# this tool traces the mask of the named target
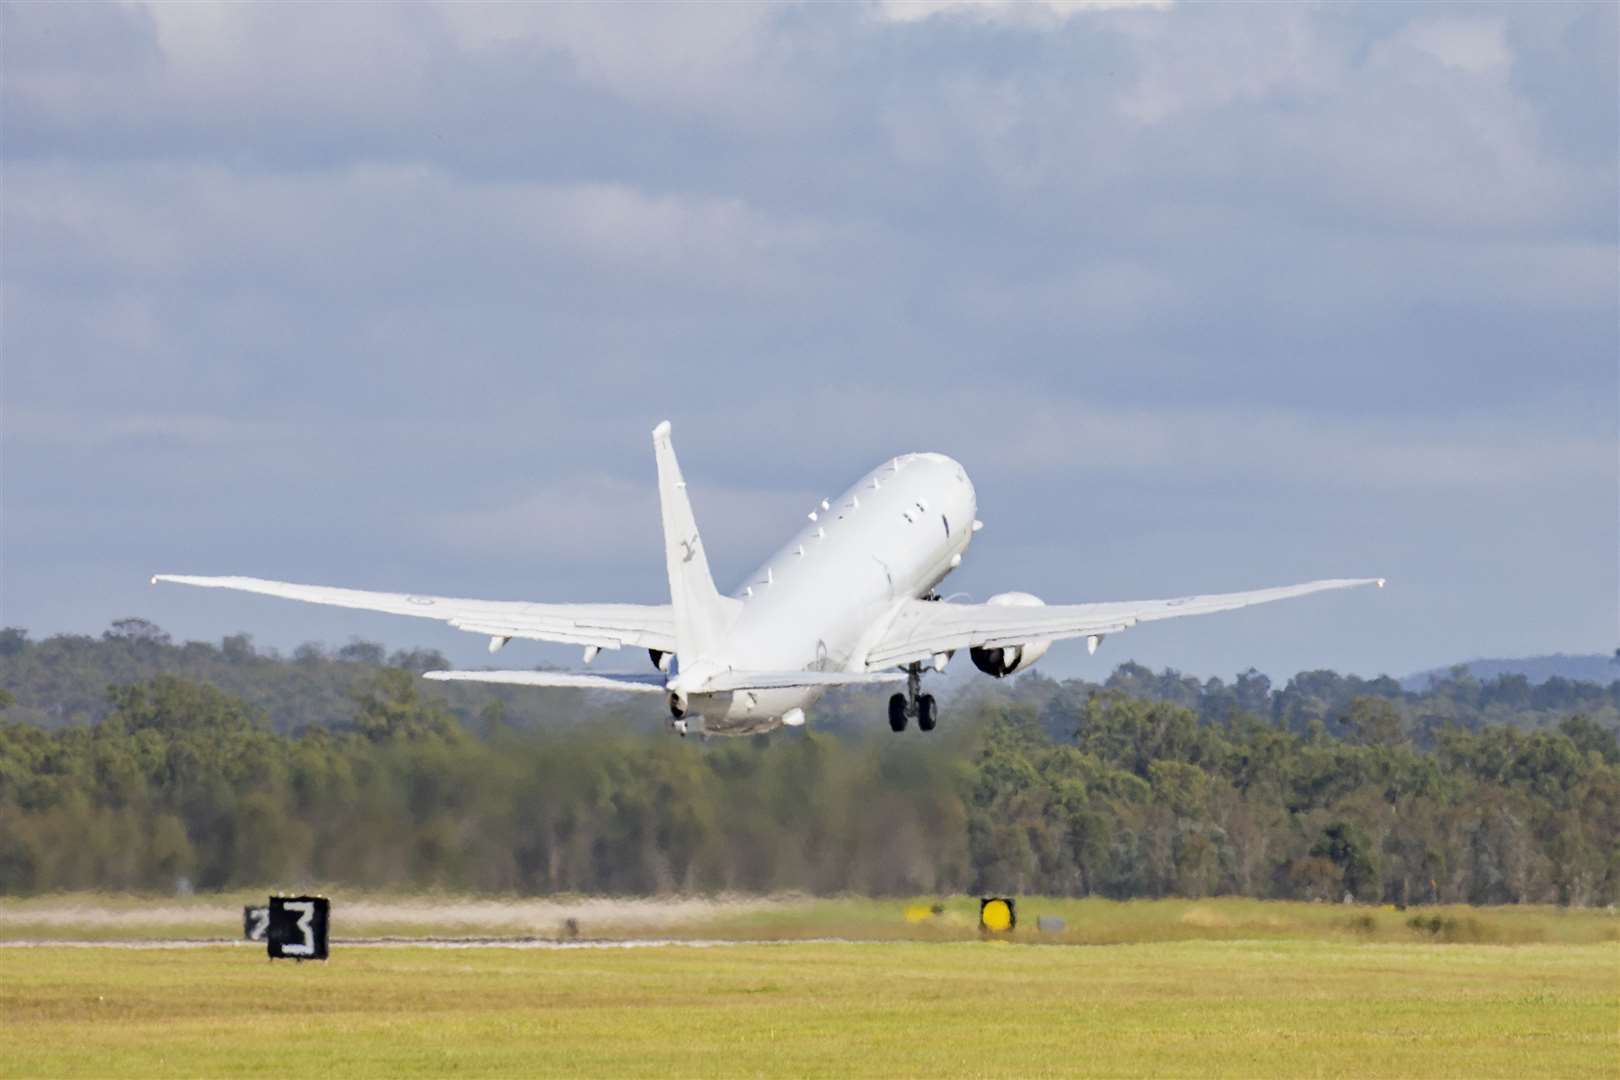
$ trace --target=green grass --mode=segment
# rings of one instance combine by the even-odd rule
[[[1620,1075],[1620,950],[1611,944],[1451,945],[1361,943],[1348,941],[1192,941],[1076,948],[1034,948],[1006,942],[811,944],[550,951],[338,948],[328,964],[271,963],[250,946],[138,951],[93,948],[0,949],[0,1076],[499,1075],[1100,1076],[1609,1077]]]

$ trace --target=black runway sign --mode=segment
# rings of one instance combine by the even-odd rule
[[[266,938],[269,958],[326,960],[328,956],[328,926],[330,903],[326,897],[297,896],[293,897],[271,897],[269,904],[268,928]]]

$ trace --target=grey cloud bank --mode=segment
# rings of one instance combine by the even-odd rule
[[[794,526],[802,506],[895,451],[934,447],[961,458],[977,482],[987,527],[952,586],[978,595],[1018,587],[1055,599],[1107,599],[1238,588],[1336,574],[1388,574],[1390,590],[1141,631],[1092,661],[1062,650],[1044,666],[1085,671],[1131,656],[1204,674],[1317,667],[1401,673],[1467,656],[1611,650],[1617,639],[1617,359],[1620,355],[1616,9],[1611,5],[1245,7],[1236,5],[517,6],[5,5],[0,13],[0,618],[35,630],[96,632],[112,618],[139,613],[189,637],[246,629],[278,646],[356,634],[435,645],[470,663],[480,644],[401,621],[145,587],[155,569],[505,597],[647,599],[662,595],[647,430],[671,417],[721,575],[739,575]]]

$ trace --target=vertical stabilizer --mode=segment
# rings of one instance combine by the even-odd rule
[[[716,590],[670,437],[671,426],[667,419],[654,429],[652,435],[656,461],[667,571],[675,624],[676,652],[684,670],[700,659],[718,659],[717,654],[730,619],[730,604]]]

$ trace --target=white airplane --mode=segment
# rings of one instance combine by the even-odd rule
[[[901,732],[913,717],[922,732],[934,729],[938,715],[935,698],[920,690],[923,670],[942,671],[955,652],[966,648],[977,669],[998,679],[1030,667],[1058,640],[1084,638],[1093,654],[1102,640],[1142,622],[1221,611],[1333,589],[1384,584],[1383,578],[1333,579],[1247,592],[1145,601],[1048,605],[1026,592],[1001,593],[981,604],[941,601],[934,589],[958,564],[979,528],[974,488],[961,465],[941,453],[903,454],[871,471],[836,500],[822,500],[808,515],[808,523],[729,596],[714,584],[665,420],[652,433],[657,469],[670,604],[558,604],[463,599],[294,584],[247,577],[155,576],[150,580],[238,590],[324,604],[436,619],[488,638],[491,653],[517,637],[583,646],[586,665],[604,649],[647,648],[656,674],[595,674],[542,671],[429,671],[428,679],[664,694],[677,733],[744,735],[802,724],[810,704],[833,686],[906,684],[888,700],[891,730]]]

